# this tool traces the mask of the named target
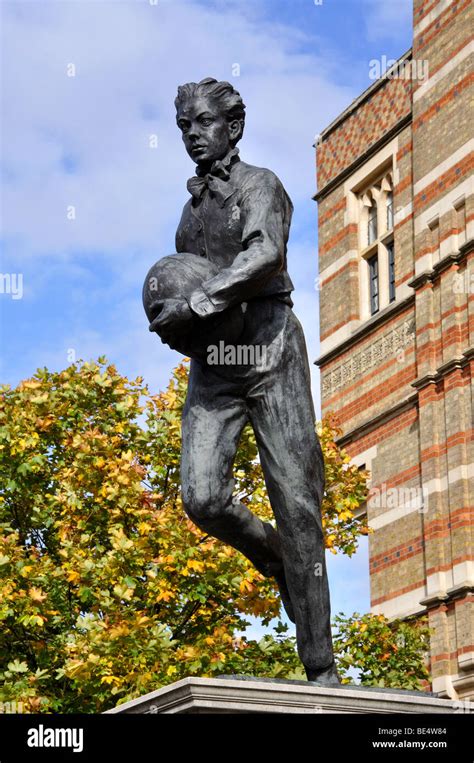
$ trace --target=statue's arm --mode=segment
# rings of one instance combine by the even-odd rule
[[[190,200],[184,205],[181,217],[175,236],[175,251],[178,253],[182,252],[189,251],[189,246],[186,248],[184,240],[184,232],[186,221],[189,217],[190,214],[191,200]]]
[[[280,271],[285,261],[285,252],[292,209],[291,203],[279,179],[270,171],[259,171],[244,190],[240,204],[240,210],[242,225],[242,250],[235,258],[232,264],[207,281],[191,295],[189,303],[193,311],[202,317],[216,313],[256,296],[270,277]]]

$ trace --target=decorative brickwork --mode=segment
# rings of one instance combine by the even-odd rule
[[[376,82],[322,133],[317,145],[319,239],[322,409],[338,413],[344,431],[341,442],[356,463],[365,464],[372,474],[367,511],[374,532],[370,537],[371,608],[390,617],[428,616],[432,632],[430,660],[434,691],[453,699],[474,698],[473,525],[474,485],[474,225],[472,99],[472,29],[474,8],[468,0],[414,0],[414,49],[399,61],[426,61],[429,75],[421,80],[385,79]],[[370,247],[368,209],[386,199],[383,188],[368,191],[385,172],[393,179],[393,227]],[[382,306],[374,313],[374,293]],[[386,212],[378,210],[379,223]]]
[[[325,185],[375,143],[405,116],[411,113],[411,80],[392,79],[387,81],[386,85],[372,93],[367,94],[357,110],[347,116],[343,123],[332,131],[317,148],[318,189],[322,190]]]
[[[378,368],[384,359],[393,358],[414,342],[415,329],[414,320],[407,320],[400,327],[390,329],[378,339],[363,349],[351,352],[345,361],[325,375],[322,384],[323,397],[329,397],[340,388],[345,387],[354,380],[362,376],[369,370],[376,367]]]

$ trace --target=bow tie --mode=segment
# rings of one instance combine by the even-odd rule
[[[187,188],[195,200],[200,200],[206,189],[209,189],[210,194],[215,197],[221,207],[223,206],[227,198],[233,193],[234,189],[226,185],[230,177],[230,165],[237,160],[238,149],[234,149],[222,160],[218,160],[213,163],[210,171],[203,176],[196,175],[190,178],[187,182]]]

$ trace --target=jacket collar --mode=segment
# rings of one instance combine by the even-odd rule
[[[228,198],[235,192],[235,187],[231,181],[230,183],[232,166],[239,161],[239,148],[233,147],[223,159],[214,161],[208,173],[200,171],[199,166],[195,175],[187,181],[187,187],[196,202],[200,201],[206,189],[209,189],[211,196],[215,197],[220,207],[223,207]]]
[[[214,161],[209,172],[209,173],[202,172],[198,166],[195,174],[199,177],[204,177],[208,174],[218,177],[224,180],[228,180],[230,176],[231,168],[235,162],[240,161],[238,148],[236,147],[230,149],[223,159]]]

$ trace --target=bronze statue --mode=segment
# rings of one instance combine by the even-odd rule
[[[288,617],[296,624],[297,648],[309,680],[323,686],[340,685],[334,661],[330,625],[330,606],[321,515],[324,469],[321,447],[316,434],[307,352],[302,328],[292,309],[292,282],[287,271],[286,251],[293,206],[281,182],[272,171],[241,162],[237,145],[244,132],[245,104],[231,84],[209,78],[179,87],[176,100],[177,120],[188,155],[197,165],[196,175],[186,183],[191,196],[185,205],[176,235],[176,254],[163,259],[150,270],[144,285],[144,303],[152,331],[156,331],[163,341],[192,357],[187,398],[183,414],[181,475],[183,504],[188,515],[201,529],[240,550],[264,576],[275,576]],[[233,496],[233,463],[240,435],[248,421],[253,427],[277,529],[257,517]],[[208,349],[218,341],[225,352],[211,360]],[[236,351],[247,347],[247,356]]]

